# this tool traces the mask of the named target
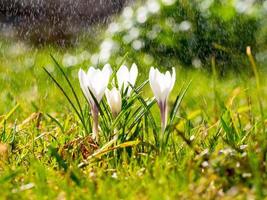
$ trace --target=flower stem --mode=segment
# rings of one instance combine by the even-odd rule
[[[167,124],[167,105],[166,101],[162,102],[159,102],[160,111],[161,115],[161,139],[160,137],[161,141],[163,141],[165,129]]]
[[[92,108],[91,112],[92,110],[93,124],[93,138],[96,143],[100,142],[99,141],[99,137],[98,122],[98,113],[99,113],[98,109],[96,105],[94,105],[93,104]]]

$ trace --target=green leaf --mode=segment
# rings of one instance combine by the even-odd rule
[[[150,111],[150,109],[156,102],[154,98],[152,101],[151,103],[150,101],[149,107],[146,102],[139,94],[139,93],[134,86],[129,83],[129,84],[132,88],[135,93],[136,93],[137,97],[137,98],[141,104],[144,108],[146,112],[141,115],[140,117],[141,117],[146,113],[147,113],[147,115],[152,127],[154,137],[156,145],[158,145],[158,141],[159,141],[158,139],[157,128],[154,118]]]
[[[181,103],[185,95],[188,90],[190,85],[191,85],[192,81],[191,80],[183,91],[182,92],[182,88],[181,90],[177,96],[173,107],[170,113],[170,118],[169,125],[172,125],[173,122],[177,113]]]

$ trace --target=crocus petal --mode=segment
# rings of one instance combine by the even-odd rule
[[[134,62],[131,67],[130,72],[126,65],[122,65],[117,72],[116,75],[118,82],[119,90],[122,90],[123,88],[123,93],[125,92],[128,87],[127,93],[127,96],[131,96],[130,95],[132,89],[133,88],[129,87],[129,83],[133,86],[135,85],[138,74],[138,69],[136,64]]]
[[[161,73],[162,78],[163,77],[165,85],[164,83],[164,86],[163,91],[168,90],[170,92],[172,88],[171,89],[172,85],[172,77],[169,71],[168,70],[165,74]]]
[[[111,91],[107,89],[106,92],[105,92],[108,104],[112,112],[113,116],[115,116],[121,111],[121,107],[122,103],[120,91],[115,88],[114,87]]]
[[[124,65],[122,65],[119,69],[116,74],[118,82],[119,90],[122,90],[123,87],[123,92],[125,91],[128,86],[129,72],[128,68]]]
[[[111,91],[111,94],[113,103],[113,107],[114,113],[118,114],[120,112],[122,103],[120,92],[115,88],[114,87]]]
[[[110,64],[105,64],[102,70],[102,71],[105,75],[108,79],[112,74],[113,71]]]
[[[92,99],[93,100],[91,96],[89,91],[88,90],[88,85],[87,76],[85,72],[81,69],[80,69],[78,73],[79,80],[81,89],[82,89],[84,95],[89,103],[91,104],[93,103]]]
[[[110,75],[112,74],[112,70],[110,66],[111,65],[105,65],[102,71],[98,69],[99,70],[96,70],[94,75],[90,80],[90,89],[94,95],[98,102],[99,103],[103,97],[104,94],[109,82]]]
[[[110,96],[110,90],[108,89],[106,89],[105,93],[108,105],[110,106],[111,105],[110,98],[111,94]]]
[[[138,69],[136,64],[134,63],[133,63],[129,73],[129,80],[128,80],[131,85],[133,86],[135,85],[138,74]],[[132,89],[131,87],[128,87],[127,96],[130,96],[130,92],[131,94]]]
[[[159,93],[160,93],[159,89],[160,89],[157,85],[157,79],[156,81],[157,74],[156,69],[155,71],[154,67],[152,67],[150,68],[149,77],[149,82],[154,95],[157,101],[161,100],[160,99]]]
[[[88,79],[89,79],[94,76],[96,69],[92,66],[90,67],[89,68],[87,72]]]
[[[129,75],[130,75],[129,80],[129,82],[132,83],[130,84],[134,86],[135,85],[138,74],[138,69],[136,64],[134,62],[132,66],[133,67],[131,67]]]
[[[162,91],[161,96],[161,100],[162,102],[166,102],[168,99],[168,97],[170,93],[170,91],[168,87],[167,87]]]
[[[100,102],[101,98],[99,95],[100,91],[101,91],[103,86],[102,83],[102,78],[104,77],[101,77],[101,71],[99,70],[95,70],[93,74],[91,76],[90,74],[90,79],[88,79],[89,84],[89,88],[93,95],[97,101],[98,102]]]
[[[155,96],[154,86],[155,76],[155,72],[154,67],[151,67],[149,73],[149,83],[153,93],[154,93]]]

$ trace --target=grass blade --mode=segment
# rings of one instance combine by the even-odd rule
[[[54,55],[50,55],[52,59],[56,65],[56,66],[60,71],[67,82],[69,86],[70,87],[73,94],[78,105],[81,115],[81,116],[83,119],[84,121],[84,118],[82,108],[80,102],[76,93],[70,81],[66,75],[64,71],[60,65],[57,61],[53,56]]]
[[[166,130],[166,137],[165,144],[169,143],[168,142],[171,131],[171,127],[173,127],[173,122],[180,106],[182,101],[192,82],[192,79],[188,84],[184,90],[181,89],[181,90],[176,98],[174,105],[170,113],[170,120]]]
[[[1,126],[3,125],[5,121],[7,121],[14,112],[19,108],[20,104],[16,104],[16,106],[12,108],[12,109],[8,114],[4,116],[0,123],[0,127]]]
[[[70,104],[71,106],[74,110],[80,120],[84,127],[87,132],[88,132],[87,128],[81,115],[73,103],[70,98],[67,94],[65,90],[63,88],[58,82],[51,74],[47,69],[43,67],[44,70],[56,85],[60,90],[66,98]]]
[[[57,124],[62,132],[63,133],[64,133],[64,129],[62,125],[61,125],[59,121],[49,114],[46,114],[51,120]]]
[[[192,81],[189,82],[189,83],[183,91],[182,93],[180,92],[177,97],[174,104],[173,108],[170,114],[170,121],[169,123],[171,126],[177,113],[181,103],[185,95],[188,90],[190,85],[191,85]]]

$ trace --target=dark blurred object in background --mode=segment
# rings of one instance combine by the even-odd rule
[[[7,30],[15,30],[15,35],[21,38],[30,40],[39,44],[42,43],[52,42],[61,43],[71,38],[75,34],[87,28],[92,24],[96,22],[106,22],[109,16],[120,11],[122,8],[129,0],[115,0],[117,1],[109,0],[0,0],[0,22],[2,31],[7,32]],[[11,33],[4,33],[8,35]]]

